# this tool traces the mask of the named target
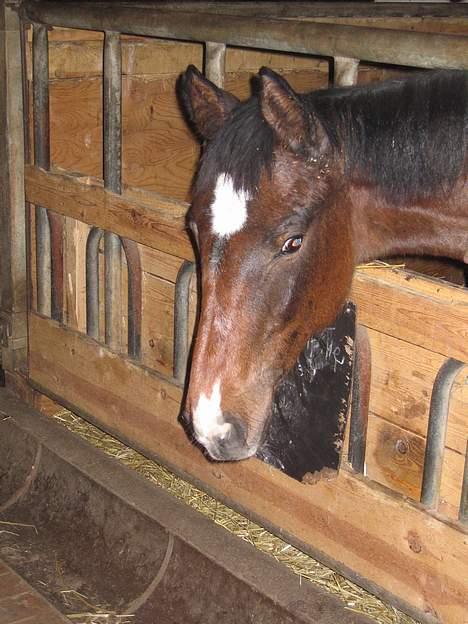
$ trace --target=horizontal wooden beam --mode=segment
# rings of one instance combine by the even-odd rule
[[[424,622],[442,621],[453,624],[463,621],[467,610],[468,580],[467,532],[426,512],[420,507],[367,480],[343,471],[337,479],[320,481],[314,485],[301,484],[256,459],[232,463],[209,463],[199,450],[190,443],[177,420],[180,389],[117,355],[83,335],[67,329],[53,321],[30,314],[30,378],[36,386],[129,443],[155,457],[173,469],[259,521],[383,597],[390,598]]]
[[[192,247],[185,230],[185,216],[188,206],[181,202],[174,202],[154,193],[132,190],[124,190],[123,194],[119,195],[105,189],[96,179],[79,177],[55,172],[47,172],[33,166],[27,166],[25,170],[25,180],[26,200],[33,204],[42,206],[57,213],[117,234],[156,249],[184,259],[193,259]]]
[[[356,272],[351,297],[357,303],[360,322],[366,326],[442,355],[459,359],[468,363],[468,296],[465,289],[398,270],[382,268],[364,268]],[[193,250],[185,230],[185,215],[188,205],[182,202],[175,202],[154,193],[127,188],[121,196],[105,190],[97,180],[58,173],[50,173],[32,166],[26,166],[25,180],[27,201],[43,206],[65,216],[112,231],[120,235],[155,249],[183,259],[193,260]]]

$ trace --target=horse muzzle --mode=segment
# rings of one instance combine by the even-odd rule
[[[234,461],[247,458],[255,454],[258,446],[251,447],[247,442],[247,427],[241,419],[229,413],[223,413],[222,417],[216,425],[208,430],[198,427],[196,421],[193,424],[195,438],[205,449],[211,458],[218,461]]]

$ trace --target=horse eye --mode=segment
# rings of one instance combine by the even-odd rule
[[[282,247],[281,252],[283,254],[290,254],[295,252],[299,250],[302,245],[303,239],[303,235],[296,235],[286,240]]]

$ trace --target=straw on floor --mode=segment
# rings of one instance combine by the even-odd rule
[[[115,458],[186,503],[241,539],[245,540],[263,552],[270,555],[293,571],[298,577],[298,583],[311,582],[321,586],[339,597],[350,610],[370,616],[379,624],[416,624],[415,620],[383,602],[345,578],[225,505],[193,485],[175,475],[163,466],[149,459],[64,408],[53,415],[56,420],[107,454]],[[95,618],[105,615],[96,607],[93,614],[88,607],[85,612],[74,614],[70,617],[76,624],[79,618],[80,624],[91,624],[106,621],[124,623],[123,617],[116,614],[108,614],[109,620]]]

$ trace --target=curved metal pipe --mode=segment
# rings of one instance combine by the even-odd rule
[[[140,255],[137,243],[127,239],[121,239],[122,246],[124,250],[127,262],[128,278],[128,355],[135,359],[139,359],[141,354],[141,337],[142,315],[142,277]]]
[[[464,472],[462,486],[460,502],[459,513],[459,519],[462,524],[468,525],[468,440],[467,440],[465,456],[464,468]]]
[[[189,300],[191,279],[195,270],[194,262],[184,261],[178,272],[175,288],[174,319],[174,339],[173,372],[175,379],[182,383],[185,381],[189,352]]]
[[[447,426],[449,405],[452,386],[458,373],[467,365],[455,359],[450,358],[440,367],[434,382],[431,398],[423,474],[421,497],[421,503],[431,509],[436,509],[438,504]]]
[[[86,320],[87,334],[97,340],[99,339],[99,265],[98,258],[99,248],[104,231],[94,226],[89,232],[86,245]]]
[[[348,457],[349,462],[354,470],[359,473],[365,474],[365,461],[369,406],[371,379],[371,349],[367,329],[359,324],[356,329],[356,338],[355,345],[352,390],[350,428],[349,438]]]
[[[33,29],[33,101],[34,117],[33,121],[34,137],[34,159],[35,165],[47,171],[50,167],[49,106],[49,91],[48,87],[49,73],[48,50],[48,39],[47,26],[34,24]],[[40,314],[51,316],[51,235],[47,209],[36,205],[35,212],[36,246],[36,271],[37,309]]]

